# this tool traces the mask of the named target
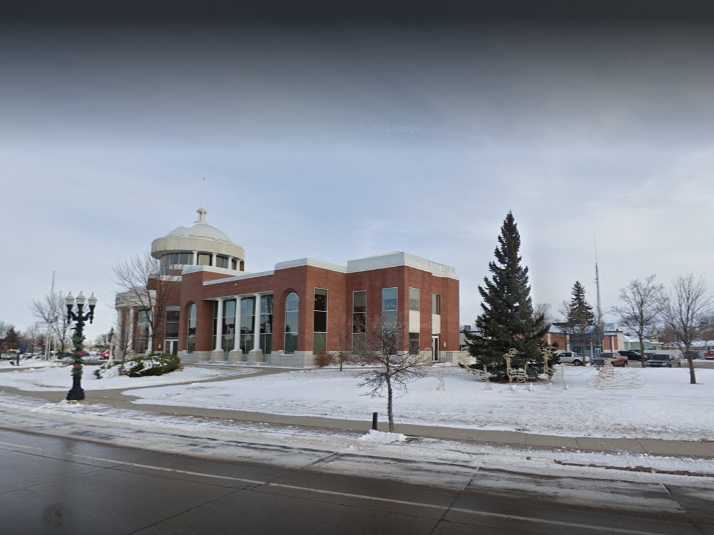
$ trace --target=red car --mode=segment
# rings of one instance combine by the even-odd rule
[[[714,350],[709,350],[704,353],[704,359],[709,360],[714,360]]]
[[[108,350],[106,350],[102,352],[98,355],[103,359],[108,359],[110,355],[110,351]]]

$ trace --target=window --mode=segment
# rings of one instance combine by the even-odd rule
[[[160,259],[160,268],[161,274],[166,274],[170,270],[171,266],[178,265],[191,265],[193,262],[193,253],[169,253],[164,255]]]
[[[187,325],[187,351],[190,353],[195,351],[196,328],[197,326],[197,313],[196,304],[192,303],[189,307]]]
[[[419,333],[409,333],[409,353],[412,355],[418,355],[419,353],[420,337]]]
[[[260,309],[261,313],[260,324],[260,346],[264,354],[270,354],[272,351],[272,335],[273,313],[273,295],[263,295],[261,298],[261,305]]]
[[[441,314],[441,296],[438,294],[432,294],[432,314]]]
[[[239,269],[241,272],[244,271],[244,265],[245,265],[243,260],[241,260],[239,265]]]
[[[398,299],[397,288],[384,288],[382,291],[382,322],[384,327],[392,327],[396,326],[397,320],[397,311]]]
[[[420,311],[420,288],[409,288],[409,310],[414,311]]]
[[[137,322],[136,335],[133,344],[134,351],[138,353],[143,353],[147,351],[150,332],[150,321],[149,310],[142,309],[137,311]]]
[[[209,253],[198,253],[197,258],[197,264],[200,265],[211,266],[212,264],[212,255]]]
[[[233,270],[237,270],[238,268],[238,260],[235,258],[231,258],[231,269]]]
[[[224,268],[228,268],[229,262],[229,260],[227,256],[223,255],[217,255],[216,258],[216,267]]]
[[[249,353],[254,347],[254,333],[255,303],[255,297],[250,297],[240,299],[241,306],[240,323],[240,347],[243,354]]]
[[[212,331],[211,351],[215,346],[216,342],[217,326],[217,318],[218,306],[218,302],[214,302],[213,305]]]
[[[328,305],[328,291],[325,289],[316,288],[314,296],[314,345],[313,352],[318,355],[326,352],[327,323]]]
[[[285,346],[284,353],[289,354],[293,353],[297,350],[298,342],[299,314],[299,296],[294,292],[292,292],[287,295],[285,303]]]
[[[367,313],[367,292],[362,290],[353,292],[352,317],[352,347],[353,351],[358,353],[364,350],[366,341]]]
[[[228,351],[232,350],[234,346],[235,328],[236,300],[226,300],[223,304],[223,326],[222,335],[223,333],[222,347],[224,351]]]
[[[178,338],[179,334],[179,324],[180,310],[166,310],[166,317],[165,338]]]

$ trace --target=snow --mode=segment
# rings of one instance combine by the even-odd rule
[[[426,376],[409,384],[407,393],[397,392],[394,409],[396,422],[428,425],[515,431],[565,436],[604,437],[635,437],[691,440],[714,440],[714,370],[697,369],[698,385],[690,385],[687,368],[616,368],[612,379],[599,379],[598,369],[587,367],[566,367],[564,381],[559,370],[551,383],[516,385],[482,383],[457,367],[426,368]],[[292,372],[242,379],[239,386],[233,380],[200,384],[200,394],[188,386],[153,388],[124,392],[139,398],[134,403],[143,403],[262,412],[289,415],[298,415],[365,420],[375,411],[384,416],[386,405],[384,398],[370,398],[359,384],[364,371],[323,369]]]
[[[102,379],[97,379],[94,374],[95,366],[85,366],[83,368],[82,385],[85,390],[98,390],[119,389],[163,385],[185,382],[197,381],[224,376],[228,377],[253,372],[252,370],[235,370],[229,371],[217,369],[209,369],[194,367],[188,367],[160,376],[136,377],[120,376],[106,377]],[[71,366],[62,366],[37,369],[27,369],[0,373],[0,387],[11,387],[26,391],[59,391],[68,389],[72,384],[71,371]]]
[[[383,432],[374,430],[370,430],[368,433],[360,437],[359,440],[366,442],[381,444],[389,444],[406,441],[406,435],[399,433]]]
[[[62,366],[64,364],[59,361],[30,358],[32,359],[21,359],[19,367],[15,365],[16,360],[0,360],[0,370],[9,369],[15,369],[34,368]]]
[[[507,448],[463,442],[413,438],[407,441],[365,440],[365,435],[305,428],[274,426],[225,420],[161,415],[139,410],[117,409],[99,404],[49,403],[24,396],[0,394],[0,417],[5,427],[60,436],[78,437],[99,442],[222,460],[260,462],[332,473],[350,474],[461,490],[465,488],[495,492],[530,492],[548,496],[563,503],[605,506],[651,512],[655,503],[658,510],[676,511],[678,507],[664,485],[672,485],[700,499],[714,501],[714,460],[650,456],[631,453],[618,454]],[[634,472],[629,468],[646,468]]]

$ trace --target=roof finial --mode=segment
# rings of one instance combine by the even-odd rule
[[[206,219],[207,211],[205,208],[201,208],[197,209],[198,218],[197,223],[206,223]]]

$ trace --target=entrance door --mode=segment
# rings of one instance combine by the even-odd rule
[[[434,335],[433,337],[432,335],[432,360],[435,362],[439,360],[439,337],[438,335]]]
[[[174,356],[177,355],[178,351],[178,340],[174,339],[172,340],[165,340],[165,344],[167,353]]]

